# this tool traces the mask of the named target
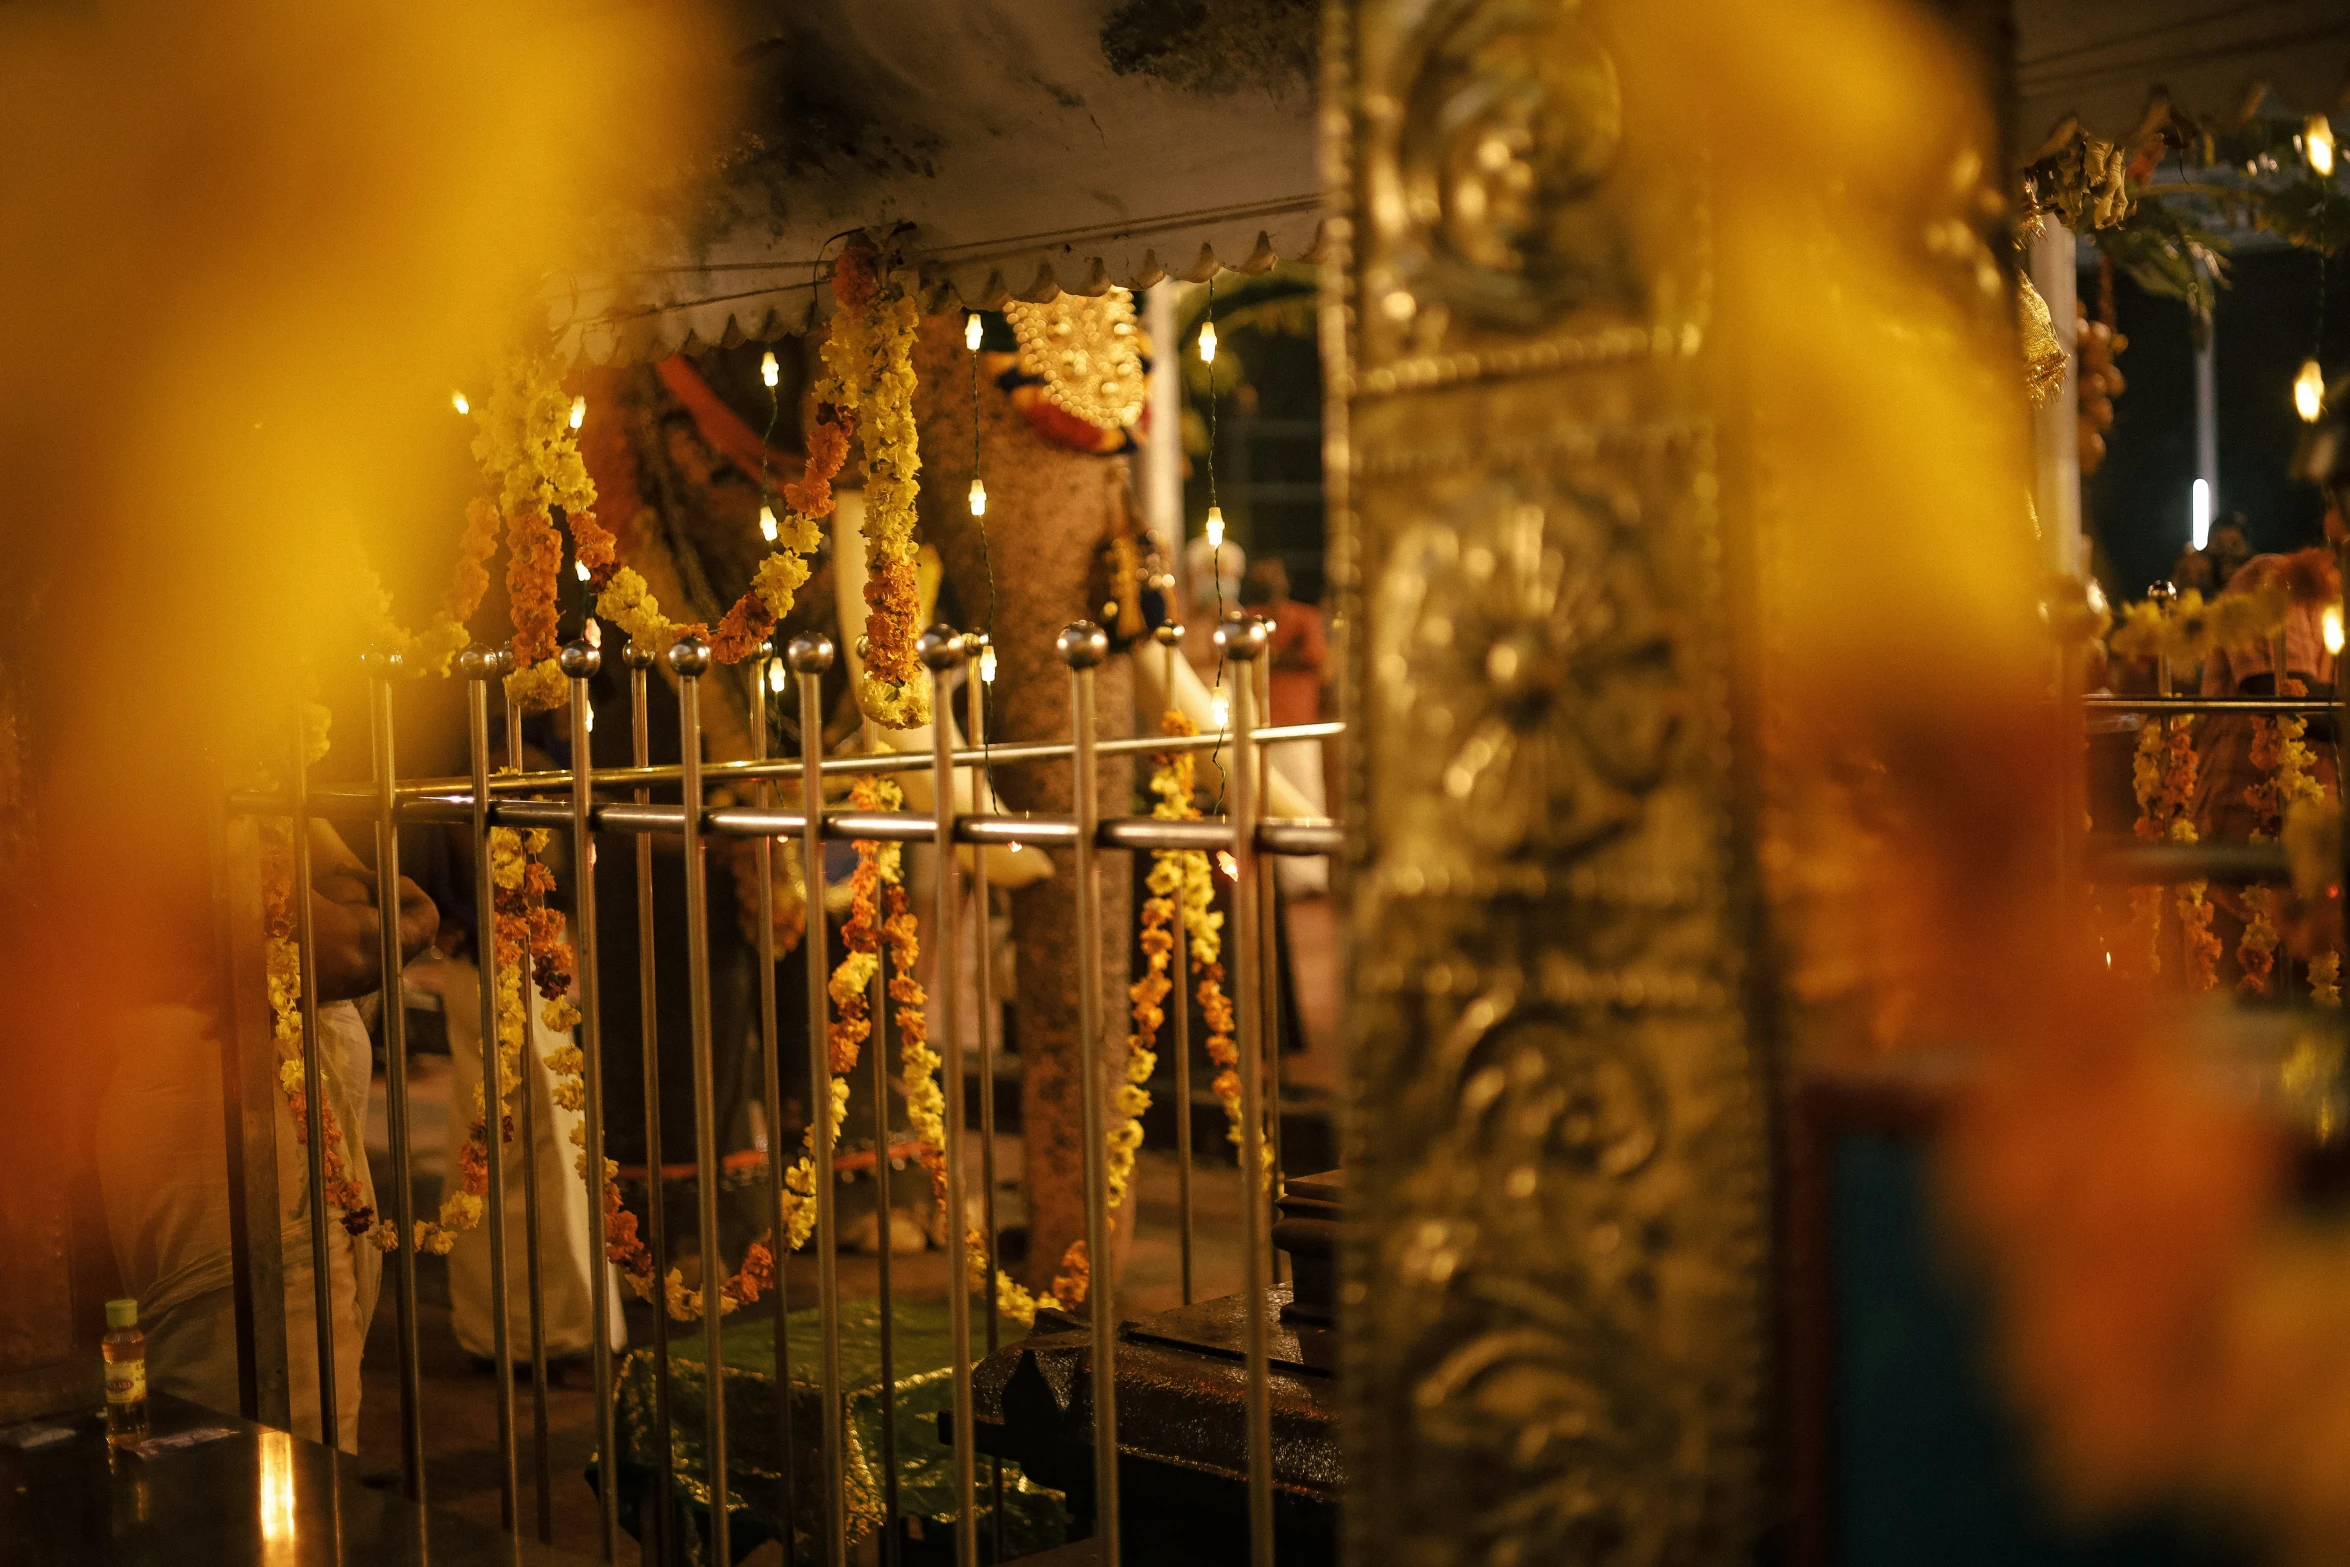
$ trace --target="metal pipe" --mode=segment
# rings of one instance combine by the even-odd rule
[[[1178,1157],[1179,1257],[1181,1299],[1185,1306],[1195,1303],[1194,1264],[1195,1231],[1192,1180],[1193,1174],[1189,960],[1183,898],[1180,885],[1173,894],[1175,913],[1171,923],[1172,948],[1170,952],[1172,1047],[1175,1062]],[[1171,621],[1156,628],[1155,636],[1165,659],[1164,689],[1171,694],[1175,688],[1175,671],[1185,627]]]
[[[970,1311],[965,1230],[967,1224],[964,1167],[966,1101],[963,1048],[957,1024],[958,963],[954,777],[950,739],[951,679],[963,660],[963,640],[941,624],[923,633],[917,650],[933,678],[933,790],[936,830],[933,1032],[943,1042],[946,1239],[956,1502],[956,1556],[958,1567],[978,1567],[974,1409],[970,1344]]]
[[[1280,906],[1273,858],[1262,854],[1260,844],[1255,868],[1258,905],[1258,993],[1270,1146],[1272,1194],[1276,1202],[1286,1189],[1282,1127],[1279,935]],[[1255,687],[1254,716],[1261,719],[1270,712],[1270,654],[1249,661]],[[1254,797],[1259,809],[1271,796],[1271,748],[1255,742],[1256,786]],[[1278,1284],[1281,1270],[1279,1253],[1268,1250],[1269,1277]],[[1258,621],[1266,627],[1268,648],[1273,626],[1260,615]]]
[[[876,960],[869,1003],[870,1028],[867,1051],[873,1097],[874,1139],[873,1176],[877,1250],[877,1343],[880,1384],[879,1453],[882,1473],[883,1525],[879,1553],[883,1567],[898,1567],[901,1551],[900,1504],[895,1425],[897,1383],[895,1375],[894,1319],[889,1078],[885,1048],[888,1014],[888,945],[880,934],[880,912],[877,907],[874,936]]]
[[[483,1117],[486,1175],[485,1207],[490,1256],[497,1427],[502,1528],[514,1533],[519,1484],[510,1349],[510,1297],[505,1238],[503,1089],[496,998],[495,885],[490,852],[488,704],[489,681],[510,671],[514,658],[509,650],[472,648],[463,655],[463,669],[468,680],[469,748],[473,777],[472,822],[475,863],[476,940],[483,1071]]]
[[[666,657],[679,686],[684,857],[705,1383],[705,1448],[709,1506],[710,1560],[731,1563],[723,1347],[723,1292],[727,1273],[720,1247],[715,1078],[709,986],[707,872],[701,817],[703,802],[699,681],[711,665],[708,643],[689,634],[672,645]]]
[[[533,1477],[538,1536],[542,1544],[552,1542],[552,1485],[548,1425],[541,1212],[537,1160],[538,1091],[543,1080],[543,1064],[535,1044],[537,1008],[533,996],[533,960],[527,941],[521,944],[522,1049],[519,1064],[519,1140],[524,1151],[525,1255],[528,1354],[532,1379]],[[510,699],[504,708],[509,767],[520,773],[523,761],[520,707]],[[567,825],[569,808],[561,808]],[[500,1374],[510,1374],[502,1364]]]
[[[1088,1306],[1092,1340],[1091,1381],[1097,1536],[1102,1567],[1118,1567],[1121,1551],[1115,1415],[1115,1307],[1105,1132],[1108,1086],[1104,1060],[1101,933],[1095,842],[1099,805],[1096,775],[1095,672],[1109,652],[1106,633],[1089,621],[1070,624],[1058,637],[1057,650],[1070,669],[1073,728],[1073,802],[1076,827],[1073,860],[1079,987],[1079,1015],[1087,1250],[1090,1273]]]
[[[1064,742],[1014,742],[987,749],[971,747],[953,753],[957,768],[1064,761],[1072,755],[1072,746]],[[1097,745],[1097,756],[1210,751],[1220,744],[1219,734],[1178,737],[1144,736],[1104,740]],[[782,760],[710,763],[703,768],[706,787],[764,778],[781,781],[800,777],[802,763]],[[916,753],[885,752],[872,755],[827,759],[825,770],[843,776],[915,772],[931,766],[930,758]],[[493,796],[519,796],[569,787],[568,774],[560,769],[499,776],[490,783]],[[372,791],[332,786],[313,792],[313,814],[363,816],[373,808]],[[599,784],[612,789],[681,781],[678,764],[599,770]],[[410,803],[466,790],[467,779],[449,777],[413,780],[398,786],[404,815]],[[1266,743],[1331,738],[1344,731],[1338,720],[1262,729],[1259,738]],[[284,814],[284,800],[265,791],[243,790],[229,794],[230,814]]]
[[[2290,863],[2281,845],[2244,843],[2146,844],[2119,834],[2089,838],[2083,848],[2084,879],[2097,885],[2150,885],[2202,880],[2231,884],[2243,884],[2290,880]]]
[[[314,1326],[319,1380],[320,1442],[331,1449],[340,1446],[332,1308],[331,1254],[326,1204],[323,1116],[327,1083],[320,1059],[315,939],[311,906],[312,867],[308,805],[309,725],[305,702],[297,701],[293,713],[291,765],[289,771],[291,806],[291,884],[288,897],[294,911],[298,960],[300,1043],[304,1090],[304,1132],[308,1180],[307,1195],[313,1275]]]
[[[601,668],[600,651],[584,640],[567,645],[560,654],[560,668],[571,684],[570,733],[573,779],[574,937],[584,1083],[584,1160],[591,1232],[590,1293],[600,1503],[599,1536],[602,1559],[616,1561],[619,1534],[616,1418],[612,1390],[610,1264],[608,1259],[607,1184],[601,1067],[600,959],[592,804],[594,773],[591,751],[591,681]]]
[[[426,1498],[416,1267],[402,939],[400,923],[400,854],[394,812],[396,779],[392,677],[401,669],[402,655],[393,651],[369,656],[372,762],[379,803],[375,835],[388,1131],[393,1173],[392,1213],[396,1242],[392,1252],[400,1389],[404,1495],[420,1506]]]
[[[972,893],[976,951],[975,984],[976,990],[983,1227],[985,1231],[985,1345],[990,1356],[998,1349],[1000,1329],[999,1293],[1001,1276],[997,1248],[994,1031],[998,1023],[992,992],[993,934],[991,897],[983,850],[975,859]],[[983,758],[973,775],[973,810],[991,812],[994,802],[987,758],[984,662],[972,666],[966,680],[967,737]],[[1002,1459],[990,1454],[992,1562],[1005,1559]],[[966,657],[976,647],[984,652],[988,639],[982,634],[965,639]],[[960,1071],[949,1074],[959,1081]]]
[[[1256,906],[1255,782],[1254,682],[1244,674],[1232,683],[1231,851],[1237,864],[1233,890],[1233,942],[1240,994],[1234,997],[1242,1093],[1243,1249],[1250,1560],[1253,1567],[1268,1567],[1273,1558],[1268,1322],[1269,1219],[1266,1190],[1260,989],[1267,979],[1260,971],[1259,922],[1264,912]],[[1263,655],[1266,638],[1261,622],[1237,617],[1216,628],[1216,643],[1222,657],[1246,665]]]
[[[809,910],[809,930],[804,940],[808,970],[813,1179],[817,1226],[811,1243],[817,1248],[822,1359],[822,1453],[825,1471],[825,1536],[828,1567],[847,1567],[847,1511],[834,1192],[834,1134],[829,1053],[828,965],[824,930],[822,677],[835,660],[832,640],[819,633],[802,633],[789,643],[786,660],[799,679],[804,824],[802,851]]]
[[[774,1343],[778,1451],[783,1501],[781,1548],[786,1567],[796,1562],[795,1456],[792,1430],[787,1271],[790,1249],[784,1174],[787,1164],[781,1132],[782,1099],[774,923],[773,838],[763,834],[754,840],[753,852],[757,891],[759,994],[762,1083],[766,1106],[775,1308]],[[770,669],[780,672],[781,664],[764,652],[751,668],[749,727],[753,760],[766,760],[769,746],[768,682]],[[820,903],[811,903],[802,938],[821,941],[823,925]],[[763,779],[756,784],[754,798],[761,810],[771,808],[773,784]]]
[[[669,1320],[665,1301],[668,1260],[661,1124],[652,844],[648,836],[639,835],[635,844],[640,1011],[647,1168],[647,1245],[652,1267],[655,1437],[659,1482],[651,1533],[654,1561],[665,1565],[675,1559],[674,1458]],[[649,673],[657,654],[632,639],[623,650],[631,694],[631,753],[635,771],[646,771],[649,752]],[[651,811],[650,790],[641,786],[635,791],[637,811]],[[606,807],[599,815],[606,823],[617,807]]]
[[[2336,704],[2330,701],[2255,697],[2199,697],[2167,696],[2085,696],[2080,705],[2087,711],[2170,715],[2235,713],[2259,716],[2313,716],[2335,712]]]

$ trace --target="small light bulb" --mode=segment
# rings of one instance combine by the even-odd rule
[[[1214,321],[1211,319],[1203,322],[1198,339],[1199,356],[1204,364],[1212,364],[1216,358],[1218,342]]]
[[[992,684],[997,678],[997,654],[991,644],[983,648],[980,659],[980,674],[983,684]]]
[[[983,481],[975,477],[971,483],[969,493],[969,511],[974,518],[986,515],[987,497]]]
[[[1205,525],[1205,533],[1212,550],[1220,550],[1225,539],[1225,522],[1219,506],[1211,506],[1207,514]]]
[[[1211,699],[1211,718],[1213,727],[1220,729],[1228,727],[1230,722],[1230,703],[1226,696],[1219,694]]]
[[[2321,621],[2323,643],[2329,655],[2339,655],[2343,650],[2345,643],[2342,607],[2338,604],[2329,604],[2323,609]]]
[[[968,315],[967,319],[965,337],[967,348],[976,353],[982,345],[983,328],[980,316],[975,312]]]
[[[569,419],[570,428],[575,431],[581,428],[586,417],[587,405],[584,395],[575,395],[571,407]]]
[[[1227,879],[1237,883],[1238,877],[1238,867],[1236,859],[1229,850],[1219,850],[1217,855],[1219,867]]]
[[[780,378],[780,368],[775,354],[770,350],[764,354],[761,366],[761,374],[764,385],[769,388],[778,387]]]
[[[771,507],[763,504],[759,512],[759,525],[763,538],[770,543],[776,542],[779,536],[779,527]]]
[[[2197,477],[2191,484],[2191,546],[2199,551],[2207,547],[2212,518],[2212,505],[2210,488],[2206,480]]]
[[[589,569],[584,562],[575,559],[575,570],[578,580],[584,583],[589,581],[591,575]]]
[[[592,734],[594,724],[594,712],[592,706],[588,706],[583,713],[584,728]]]
[[[451,400],[454,410],[461,415],[468,415],[470,411],[469,401],[463,392],[459,390],[452,393]]]
[[[2303,137],[2305,155],[2313,172],[2321,178],[2330,178],[2334,169],[2336,146],[2335,138],[2328,117],[2323,114],[2313,114],[2306,121]]]
[[[2302,364],[2293,384],[2293,400],[2298,413],[2303,422],[2316,423],[2323,410],[2325,387],[2321,366],[2314,357]]]
[[[780,693],[785,689],[785,665],[781,660],[769,659],[767,678],[770,691]]]

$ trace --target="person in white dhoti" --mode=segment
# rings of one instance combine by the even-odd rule
[[[228,1031],[211,1005],[147,1005],[124,1014],[96,1127],[97,1172],[111,1240],[126,1291],[138,1299],[151,1387],[233,1415],[240,1407],[221,1058]],[[313,822],[311,902],[321,1070],[341,1134],[343,1161],[370,1208],[375,1201],[363,1143],[372,1060],[368,1032],[355,1001],[380,990],[380,942],[374,878],[327,824]],[[284,1362],[293,1430],[318,1436],[319,1406],[307,1158],[285,1098],[273,1093],[284,1289]],[[338,1446],[357,1452],[361,1354],[380,1288],[383,1255],[329,1222],[329,1271],[334,1333]],[[412,881],[402,880],[399,916],[404,954],[428,946],[438,923],[437,910]]]

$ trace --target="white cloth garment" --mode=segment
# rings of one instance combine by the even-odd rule
[[[239,1406],[220,1037],[212,1012],[188,1006],[153,1006],[130,1013],[101,1106],[96,1150],[102,1199],[123,1285],[139,1300],[150,1386],[231,1415]],[[275,1095],[286,1326],[285,1361],[294,1431],[319,1435],[318,1372],[306,1154],[283,1096]],[[357,1452],[361,1354],[380,1288],[384,1258],[371,1244],[353,1245],[338,1221],[328,1225],[339,1446]],[[374,1196],[363,1144],[371,1058],[368,1035],[355,1004],[340,1001],[319,1008],[319,1054],[347,1165],[371,1206]]]
[[[534,990],[529,997],[531,1040],[522,1073],[535,1116],[533,1147],[539,1191],[541,1280],[546,1348],[550,1357],[585,1355],[594,1342],[589,1270],[593,1238],[585,1186],[578,1172],[579,1149],[570,1138],[583,1116],[554,1106],[545,1054],[572,1041],[571,1032],[549,1030],[539,1018],[542,1001]],[[468,958],[412,966],[407,984],[438,991],[443,1001],[452,1065],[447,1179],[456,1179],[456,1152],[470,1128],[482,1067],[478,968]],[[459,1234],[449,1260],[454,1335],[468,1355],[493,1357],[495,1317],[491,1297],[491,1253],[486,1216],[482,1225]],[[519,1364],[529,1360],[529,1301],[526,1266],[527,1203],[520,1145],[521,1104],[512,1104],[518,1140],[505,1148],[504,1171],[508,1288],[509,1358]],[[613,1350],[625,1348],[617,1271],[607,1263]]]

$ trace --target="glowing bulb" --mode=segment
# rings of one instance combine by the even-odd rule
[[[981,317],[975,312],[968,315],[967,319],[965,337],[967,348],[975,353],[981,348],[983,332]]]
[[[2198,478],[2192,482],[2191,499],[2191,536],[2193,548],[2199,551],[2206,548],[2211,525],[2211,499],[2209,485],[2204,479]]]
[[[2339,655],[2343,650],[2345,642],[2342,608],[2339,604],[2328,604],[2322,612],[2321,625],[2323,643],[2329,655]]]
[[[1219,729],[1228,727],[1230,722],[1230,700],[1222,694],[1216,694],[1211,701],[1211,716],[1212,726]]]
[[[587,406],[584,395],[575,395],[571,407],[569,419],[570,428],[576,431],[582,427],[586,416]]]
[[[969,511],[974,518],[984,516],[987,505],[987,497],[983,481],[975,477],[971,483],[969,493]]]
[[[590,571],[583,561],[575,560],[575,570],[578,580],[584,583],[590,581]]]
[[[780,368],[775,354],[770,350],[764,354],[761,365],[762,381],[767,388],[774,388],[779,385],[780,375]]]
[[[785,667],[782,661],[770,659],[768,663],[768,671],[767,678],[770,691],[780,693],[785,689]]]
[[[1219,506],[1211,506],[1207,514],[1205,525],[1205,533],[1212,550],[1220,550],[1225,538],[1225,523]]]
[[[594,712],[591,705],[583,711],[583,724],[586,731],[592,733],[594,722]]]
[[[777,521],[770,506],[762,505],[759,512],[759,525],[763,538],[770,543],[776,542],[779,536],[779,529]]]
[[[1219,867],[1228,880],[1238,881],[1238,868],[1236,859],[1229,850],[1219,850],[1217,855]]]
[[[1213,319],[1203,322],[1198,339],[1199,356],[1204,364],[1212,364],[1216,357],[1218,340]]]
[[[2296,409],[2303,422],[2315,423],[2320,416],[2323,408],[2325,388],[2321,366],[2314,357],[2302,364],[2293,384],[2293,398]]]
[[[468,415],[470,411],[469,401],[461,390],[452,392],[451,400],[454,410],[461,415]]]
[[[997,655],[991,644],[983,648],[979,662],[980,676],[983,684],[992,684],[997,678]]]
[[[2329,118],[2322,114],[2313,114],[2306,121],[2303,139],[2305,156],[2313,172],[2321,178],[2330,178],[2334,169],[2336,145]]]

